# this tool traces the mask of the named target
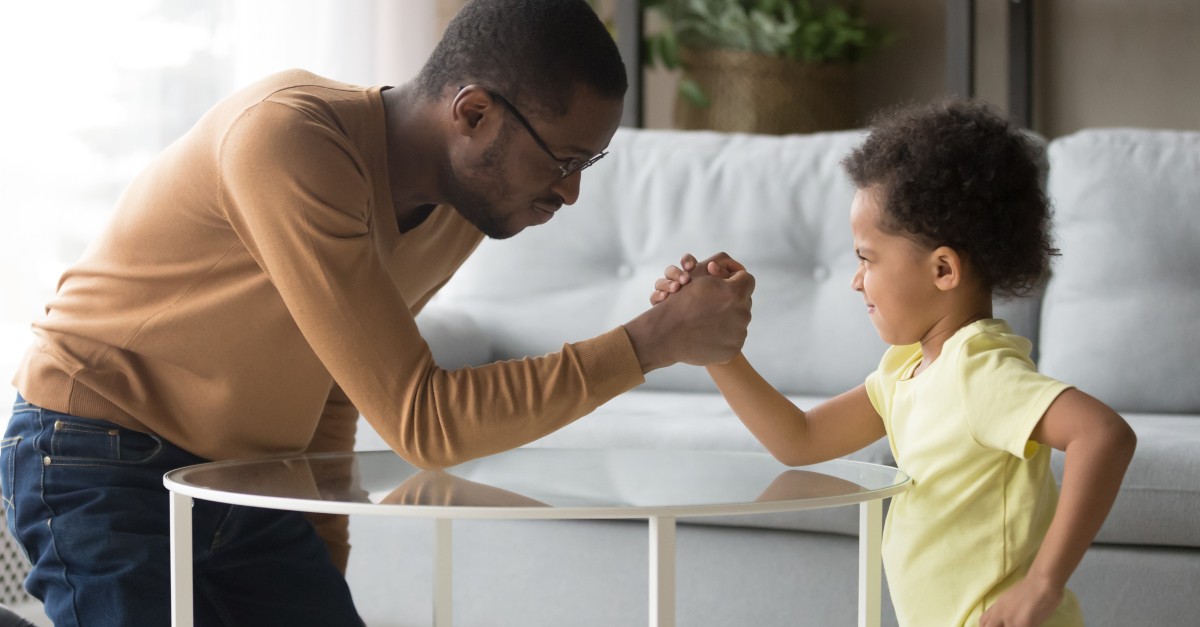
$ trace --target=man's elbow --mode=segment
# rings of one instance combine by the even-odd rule
[[[423,470],[440,470],[466,462],[473,458],[465,455],[449,446],[429,445],[402,441],[397,445],[393,445],[392,449],[406,461],[414,466]]]

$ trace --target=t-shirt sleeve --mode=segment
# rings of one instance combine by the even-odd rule
[[[628,337],[621,328],[540,357],[451,371],[438,368],[417,328],[412,311],[392,279],[371,234],[371,180],[362,156],[335,125],[281,103],[264,102],[247,109],[228,131],[220,149],[221,206],[235,232],[278,293],[300,332],[345,394],[394,450],[421,467],[441,467],[513,448],[558,429],[645,380]]]
[[[876,412],[881,416],[887,416],[887,412],[886,397],[883,388],[882,373],[878,368],[866,377],[864,386],[870,401]]]
[[[908,345],[892,346],[884,354],[876,370],[867,377],[864,385],[870,401],[876,411],[883,419],[890,433],[892,400],[897,382],[904,376],[906,370],[909,369],[921,350],[918,344]]]
[[[1028,342],[1017,336],[978,335],[965,342],[961,348],[960,382],[967,421],[973,437],[982,446],[1005,451],[1026,460],[1038,451],[1038,444],[1029,440],[1032,432],[1052,402],[1070,386],[1040,373],[1030,358]]]

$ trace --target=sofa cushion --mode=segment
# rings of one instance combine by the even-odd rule
[[[757,279],[753,316],[744,353],[773,385],[790,394],[833,396],[863,382],[886,348],[868,320],[862,298],[849,287],[856,265],[849,225],[849,209],[854,190],[839,161],[864,138],[860,131],[778,137],[700,132],[620,129],[609,147],[611,155],[584,173],[578,203],[559,212],[551,222],[504,241],[485,241],[430,305],[431,313],[448,307],[468,312],[488,335],[493,349],[488,360],[518,358],[558,350],[563,343],[592,337],[625,322],[645,310],[655,280],[686,251],[702,257],[724,250],[745,263]],[[675,366],[651,372],[645,388],[680,391],[716,391],[708,376],[694,368]],[[997,311],[1034,340],[1037,300],[1029,299],[1002,304]]]
[[[1138,436],[1137,450],[1124,479],[1117,500],[1096,539],[1097,543],[1114,544],[1200,547],[1200,426],[1200,416],[1125,414],[1125,418]],[[1054,451],[1052,457],[1053,470],[1061,482],[1064,459],[1063,452]]]
[[[1055,230],[1062,257],[1057,260],[1042,305],[1039,367],[1047,374],[1076,385],[1120,411],[1200,414],[1200,370],[1197,366],[1200,332],[1200,153],[1200,133],[1119,129],[1086,131],[1055,140],[1048,146],[1051,163],[1048,189],[1056,208]]]
[[[1098,543],[1200,547],[1200,465],[1200,417],[1164,415],[1132,414],[1125,416],[1138,435],[1138,447],[1116,501],[1097,538]],[[541,447],[580,448],[646,448],[751,451],[764,450],[718,395],[703,393],[679,393],[639,390],[620,396],[584,418],[529,445]],[[686,522],[734,526],[809,531],[856,535],[858,527],[858,508],[844,507],[831,509],[773,514],[689,518]],[[896,466],[885,438],[845,458]],[[1057,478],[1061,481],[1064,457],[1061,451],[1054,451],[1051,462]],[[822,398],[791,396],[798,407],[809,408],[821,402]]]
[[[1200,454],[1200,416],[1128,414],[1126,418],[1138,435],[1138,447],[1116,501],[1096,539],[1099,544],[1200,547]],[[746,451],[764,450],[718,395],[711,394],[636,390],[616,398],[577,422],[528,445],[535,447],[581,448],[647,448]],[[829,509],[755,515],[695,517],[683,521],[692,523],[858,535],[858,510],[852,506]],[[895,466],[886,438],[845,458]],[[387,450],[387,446],[364,420],[359,423],[357,450]],[[1064,458],[1061,451],[1053,451],[1052,464],[1056,477],[1061,481]],[[791,401],[807,409],[821,402],[821,398],[792,396]]]
[[[422,337],[428,344],[435,360],[439,367],[452,370],[471,365],[480,365],[490,362],[492,353],[490,337],[479,325],[471,315],[464,311],[451,308],[439,309],[437,305],[430,305],[417,316],[416,321]]]
[[[586,417],[529,445],[536,447],[582,448],[648,448],[764,452],[765,450],[732,412],[720,396],[712,393],[682,393],[639,389],[616,398]],[[681,522],[726,526],[808,531],[849,535],[858,535],[858,507],[839,507],[805,511],[749,515],[688,517]],[[886,439],[881,439],[871,445],[846,457],[848,459],[896,466]],[[800,408],[811,408],[824,398],[793,396],[788,397]],[[780,464],[781,472],[788,467]]]
[[[885,348],[870,325],[861,298],[848,287],[856,265],[849,227],[849,209],[854,187],[840,169],[839,160],[863,139],[860,132],[846,132],[786,137],[623,129],[612,139],[609,156],[584,174],[578,203],[560,211],[548,225],[529,229],[509,241],[485,241],[435,299],[469,311],[492,336],[496,360],[556,351],[565,342],[587,338],[626,322],[645,309],[655,280],[686,251],[702,257],[724,250],[750,267],[757,278],[754,313],[745,352],[764,376],[789,393],[830,395],[862,382]],[[685,391],[716,390],[707,376],[692,369],[672,367],[650,373],[647,388]]]
[[[528,445],[532,447],[577,448],[673,449],[765,452],[763,448],[717,394],[673,392],[639,389],[617,397],[587,416]],[[729,526],[811,531],[849,535],[858,535],[858,507],[837,508],[780,513],[730,516],[688,517],[684,522]],[[881,439],[871,445],[845,458],[849,459],[896,466],[886,439]],[[356,450],[387,450],[387,446],[363,418],[359,420]],[[813,397],[790,396],[791,400],[801,408],[810,408],[824,399]],[[780,463],[781,472],[788,468]]]
[[[585,417],[528,445],[536,447],[583,448],[670,449],[761,452],[766,451],[717,394],[669,392],[639,389],[615,398]],[[848,456],[849,459],[896,466],[885,438],[873,445]],[[814,397],[789,396],[800,408],[810,408],[825,399]]]

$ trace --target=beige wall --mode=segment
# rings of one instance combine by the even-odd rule
[[[1089,127],[1128,126],[1200,130],[1200,2],[1193,0],[1035,0],[1034,129],[1051,138]],[[898,32],[897,41],[863,65],[856,79],[857,114],[862,121],[880,107],[895,103],[933,99],[943,94],[945,77],[944,0],[865,0],[867,17]],[[1007,98],[1007,2],[1003,0],[977,0],[976,29],[976,95],[1004,109]],[[676,78],[660,70],[647,71],[645,125],[656,128],[670,127]]]

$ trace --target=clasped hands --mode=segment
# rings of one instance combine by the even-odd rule
[[[664,273],[664,277],[656,281],[651,300],[652,307],[625,326],[645,372],[674,363],[706,365],[728,362],[736,356],[743,346],[751,316],[751,298],[755,284],[754,279],[741,264],[724,253],[719,253],[699,263],[692,255],[685,255],[678,266],[669,266]]]

